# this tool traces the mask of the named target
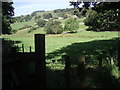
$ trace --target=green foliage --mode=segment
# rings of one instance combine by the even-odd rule
[[[31,13],[31,15],[32,17],[38,15],[36,14],[38,13],[35,12]]]
[[[31,16],[30,15],[26,15],[24,18],[26,22],[27,21],[31,20]]]
[[[60,21],[57,21],[53,20],[55,21],[51,20],[47,22],[45,26],[45,30],[47,33],[48,34],[59,34],[63,32],[63,28]]]
[[[92,26],[92,30],[93,28],[95,31],[96,27],[99,27],[97,21],[96,22],[97,16],[97,12],[93,10],[90,10],[88,13],[87,17],[84,21],[85,25],[88,26]]]
[[[71,12],[75,9],[73,8],[67,8],[65,9],[58,9],[54,10],[54,13],[65,13],[68,12],[66,13]]]
[[[43,17],[45,19],[49,19],[53,17],[51,13],[46,13],[48,14],[44,14]]]
[[[28,32],[29,33],[30,33],[38,28],[35,27],[33,27],[29,29]]]
[[[63,17],[65,19],[67,19],[69,16],[66,14],[64,14]]]
[[[73,14],[77,16],[78,18],[85,17],[87,12],[87,9],[83,8],[80,10],[74,10]]]
[[[12,7],[13,2],[2,2],[2,34],[11,34],[11,30],[12,30],[10,26],[11,20],[11,16],[15,15],[14,14],[14,10],[13,5]]]
[[[111,74],[117,78],[118,78],[120,74],[119,67],[118,68],[115,64],[114,66],[113,64]]]
[[[35,25],[34,21],[30,20],[31,21],[23,22],[18,22],[11,24],[11,28],[15,30],[19,30],[27,25],[30,26],[31,26]]]
[[[31,28],[33,26],[25,24],[23,27],[19,28],[19,30],[26,29],[27,28]]]
[[[42,19],[40,19],[39,21],[38,19],[37,25],[41,27],[44,27],[46,23],[46,21]]]
[[[16,18],[19,18],[17,19],[18,21],[16,22],[25,22],[25,20],[26,22],[25,17],[27,18],[28,17],[22,15]]]
[[[10,22],[8,21],[11,19],[7,19],[6,16],[2,16],[2,34],[11,34],[11,30],[12,30],[10,26]]]
[[[120,31],[120,11],[119,7],[120,9],[119,3],[113,3],[107,2],[109,3],[101,3],[97,4],[94,8],[91,9],[93,10],[89,10],[86,20],[84,22],[86,23],[84,24],[88,26],[92,29],[91,30],[93,29],[95,31]]]
[[[16,30],[12,30],[11,33],[14,34],[18,31]]]
[[[114,11],[111,10],[107,11],[103,12],[105,13],[98,13],[95,11],[90,11],[87,17],[84,22],[86,23],[84,24],[90,27],[92,27],[93,30],[98,31],[119,31],[120,29],[120,24],[119,20],[120,22],[119,14],[119,10]]]
[[[37,21],[41,18],[40,14],[39,16],[35,16],[35,21]]]
[[[81,16],[80,12],[77,10],[76,10],[72,13],[75,15],[80,18]]]
[[[81,11],[81,15],[84,16],[86,16],[87,10],[88,9],[83,8]]]
[[[79,21],[78,23],[77,19],[74,18],[70,18],[66,20],[64,28],[64,31],[69,31],[73,32],[79,28]]]
[[[18,41],[11,40],[7,38],[8,39],[2,39],[2,53],[5,54],[3,53],[8,53],[12,52],[15,47],[17,52],[18,50],[19,52],[20,48],[14,45],[22,42]],[[14,52],[13,51],[13,53],[14,53]],[[4,62],[4,61],[3,60],[3,62]]]

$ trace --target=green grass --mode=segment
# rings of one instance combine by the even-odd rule
[[[73,44],[78,43],[83,43],[91,42],[97,40],[107,40],[111,39],[115,37],[118,37],[118,32],[96,32],[88,31],[84,31],[82,32],[71,34],[66,34],[50,35],[46,35],[45,41],[46,45],[45,47],[46,49],[46,55],[48,55],[50,53],[54,53],[58,51],[73,45]],[[26,34],[24,30],[24,34],[21,34],[19,33],[15,35],[6,35],[2,36],[4,38],[8,38],[15,41],[20,41],[22,42],[22,43],[21,43],[17,44],[16,45],[20,47],[22,47],[22,44],[23,43],[24,44],[25,50],[25,52],[29,52],[29,48],[31,45],[33,53],[35,51],[34,40],[34,34],[38,32],[39,34],[38,30],[35,31],[28,34],[27,33]],[[61,55],[65,54],[67,52],[63,53],[61,53],[65,51],[63,51],[58,55],[55,55],[57,56],[51,59],[48,59],[48,61],[52,61],[50,60],[57,59],[55,60],[61,59]],[[86,48],[84,49],[92,50],[90,49],[94,48],[94,44],[90,44],[89,48],[85,43]],[[105,42],[101,42],[103,43],[104,46],[105,44]],[[81,46],[81,44],[79,45],[82,47],[80,49],[84,46]],[[75,53],[79,53],[77,52],[75,51]],[[77,45],[78,49],[79,49],[79,48]],[[21,51],[22,53],[22,48]],[[96,42],[95,44],[97,44]],[[107,42],[106,44],[108,44]],[[101,43],[100,45],[102,45]],[[80,50],[78,50],[76,50],[78,51]],[[74,57],[74,54],[73,55]]]
[[[46,35],[46,53],[48,53],[58,49],[64,47],[73,43],[80,42],[86,42],[95,40],[110,39],[114,37],[118,37],[118,32],[97,32],[87,31],[83,31],[85,32],[81,32],[73,34],[66,34],[60,35],[62,34],[56,35]],[[29,51],[26,49],[30,46],[32,46],[34,52],[34,34],[37,33],[44,33],[44,30],[43,29],[39,29],[37,30],[36,30],[28,34],[27,31],[24,31],[15,35],[5,35],[2,37],[7,38],[11,38],[9,39],[17,41],[22,41],[23,45],[24,43],[27,48],[24,49],[27,51]]]
[[[82,43],[93,42],[91,41],[100,40],[107,40],[111,39],[115,37],[118,37],[118,32],[100,32],[86,31],[84,30],[88,28],[89,27],[85,26],[83,22],[85,18],[81,18],[79,19],[78,19],[80,23],[80,26],[78,30],[78,33],[68,34],[49,35],[46,35],[45,41],[46,45],[45,47],[46,49],[46,56],[48,56],[50,52],[51,53],[54,53],[52,56],[54,58],[52,58],[48,58],[47,61],[50,61],[54,59],[57,60],[61,59],[61,56],[67,53],[68,53],[68,52],[64,51],[64,47],[66,50],[66,48],[74,46],[73,44]],[[10,35],[4,35],[3,38],[8,38],[12,40],[19,41],[23,42],[15,45],[18,45],[16,46],[22,47],[22,44],[24,44],[25,52],[29,52],[29,48],[31,45],[32,49],[32,53],[33,52],[35,51],[34,40],[34,34],[39,34],[37,33],[44,34],[45,34],[44,28],[36,28],[38,29],[33,31],[29,33],[28,34],[29,29],[26,29],[18,31],[16,34]],[[28,25],[33,25],[34,23],[34,21],[28,21],[30,22],[26,22],[16,23],[12,25],[12,28],[17,30],[27,24]],[[81,49],[79,50],[83,50],[82,47],[85,47],[86,49],[91,50],[93,50],[91,49],[95,47],[94,46],[92,43],[91,47],[90,47],[85,44],[84,46],[81,46],[81,44],[80,45],[81,47],[75,45],[76,48]],[[73,57],[71,54],[69,54],[74,58],[77,55],[81,52],[83,51],[78,52],[80,51],[78,50],[74,51],[74,48],[73,51],[76,53],[74,55],[73,53]],[[64,25],[65,20],[61,20],[61,21]],[[62,66],[61,63],[57,63],[61,65],[59,66]],[[56,55],[56,51],[57,53],[59,54],[57,55]],[[64,69],[60,67],[59,69]],[[22,52],[22,49],[19,51]],[[58,53],[59,50],[62,50]],[[70,51],[69,53],[70,53],[72,52]],[[51,57],[51,54],[50,54],[50,57]],[[52,65],[54,66],[53,63]],[[44,14],[43,12],[42,14]],[[96,42],[95,44],[97,44]],[[101,43],[100,45],[102,45]],[[71,50],[73,49],[69,48],[71,49]],[[78,54],[76,54],[77,52]],[[56,56],[54,56],[55,54]],[[57,66],[56,68],[58,68]]]
[[[118,32],[99,32],[87,31],[83,31],[81,32],[70,34],[66,34],[50,35],[46,35],[45,41],[46,45],[45,47],[46,49],[46,62],[50,64],[46,64],[47,68],[46,71],[47,87],[53,88],[58,87],[65,87],[64,66],[65,67],[64,63],[61,62],[63,62],[62,55],[66,54],[70,56],[71,58],[71,64],[72,69],[75,69],[76,65],[77,56],[81,55],[85,55],[86,56],[86,79],[84,82],[86,85],[86,83],[90,83],[91,84],[93,88],[106,87],[112,87],[113,83],[112,81],[113,79],[116,84],[114,84],[114,87],[119,86],[119,82],[117,82],[117,79],[112,78],[112,80],[111,80],[112,75],[108,73],[110,72],[105,72],[109,69],[106,69],[102,70],[106,73],[104,78],[99,77],[98,73],[96,68],[98,64],[98,60],[96,59],[97,51],[101,51],[108,50],[112,47],[117,47],[116,45],[116,41],[111,39],[119,37],[118,34]],[[22,47],[22,43],[26,46],[25,47],[25,52],[29,52],[29,47],[32,46],[32,52],[34,52],[34,34],[37,33],[44,33],[44,32],[43,28],[38,28],[38,29],[30,33],[26,32],[28,31],[27,29],[17,33],[13,35],[5,35],[1,36],[4,38],[8,38],[12,40],[19,41],[23,42],[18,44],[15,44],[20,47]],[[28,72],[34,73],[35,71],[35,63],[30,63],[28,67]],[[76,81],[80,79],[76,76],[76,72],[75,70],[71,72],[72,77],[76,77],[75,79]],[[118,74],[118,72],[116,68],[115,70],[111,72],[115,75],[114,76]],[[75,87],[79,86],[79,84],[77,81],[75,84]],[[52,64],[52,60],[56,60],[57,62],[53,63]],[[103,82],[101,83],[98,81],[103,80]],[[90,70],[88,69],[87,68],[89,68],[92,67]],[[109,82],[111,84],[108,84],[108,81],[107,83],[108,80]],[[73,85],[74,87],[74,82],[71,86]],[[61,61],[58,62],[58,59],[59,60]],[[108,78],[107,81],[106,77]],[[105,79],[106,82],[104,81]],[[101,85],[103,84],[104,86]],[[87,79],[88,77],[88,81]],[[106,53],[105,54],[106,56]],[[104,62],[103,63],[104,65]],[[58,71],[60,72],[57,72]]]
[[[78,20],[78,21],[82,23],[84,22],[85,18],[86,17],[83,17]]]
[[[26,25],[30,25],[33,26],[35,24],[34,21],[30,21],[26,22],[19,22],[12,24],[11,25],[12,29],[14,30],[18,30]]]

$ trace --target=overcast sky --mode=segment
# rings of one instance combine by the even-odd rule
[[[68,5],[70,4],[69,1],[71,0],[39,0],[39,3],[38,0],[28,0],[30,1],[26,0],[21,1],[23,0],[19,1],[17,0],[13,0],[14,3],[13,6],[15,8],[14,13],[15,11],[15,16],[26,15],[26,14],[30,14],[35,11],[40,10],[47,10],[45,11],[49,10],[60,9],[69,8],[73,8],[73,6]]]

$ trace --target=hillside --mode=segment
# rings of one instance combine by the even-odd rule
[[[14,20],[14,23],[11,24],[11,26],[14,32],[13,33],[18,31],[20,30],[24,31],[22,30],[27,30],[36,27],[38,28],[34,31],[33,29],[34,32],[41,32],[40,29],[41,31],[41,27],[38,26],[37,23],[40,19],[42,19],[46,21],[53,20],[60,21],[64,27],[64,25],[65,21],[70,18],[77,18],[77,17],[78,16],[74,15],[74,11],[76,11],[72,8],[69,8],[65,9],[59,9],[48,11],[41,10],[39,11],[35,11],[29,15],[24,15],[24,16],[22,15],[18,17],[16,17],[12,20]],[[79,24],[80,22],[80,26],[79,29],[86,29],[86,27],[83,22],[83,20],[86,18],[82,16],[80,17],[82,18],[78,18]],[[51,14],[52,15],[50,18],[48,14]]]

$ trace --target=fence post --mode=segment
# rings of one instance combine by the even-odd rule
[[[81,56],[78,57],[77,68],[77,73],[81,81],[83,81],[85,77],[85,57]]]
[[[70,88],[70,82],[71,84],[70,77],[70,70],[71,68],[70,57],[66,55],[64,56],[65,64],[65,72],[66,84],[66,88]]]
[[[22,50],[24,54],[24,44],[22,44]]]
[[[30,54],[32,52],[31,47],[30,45]]]
[[[99,68],[101,71],[102,67],[102,56],[99,56],[97,57],[99,61]]]
[[[45,88],[46,80],[45,64],[45,34],[35,34],[35,47],[36,61],[36,77],[37,79],[36,83],[37,81],[37,86],[39,86],[39,88]]]

